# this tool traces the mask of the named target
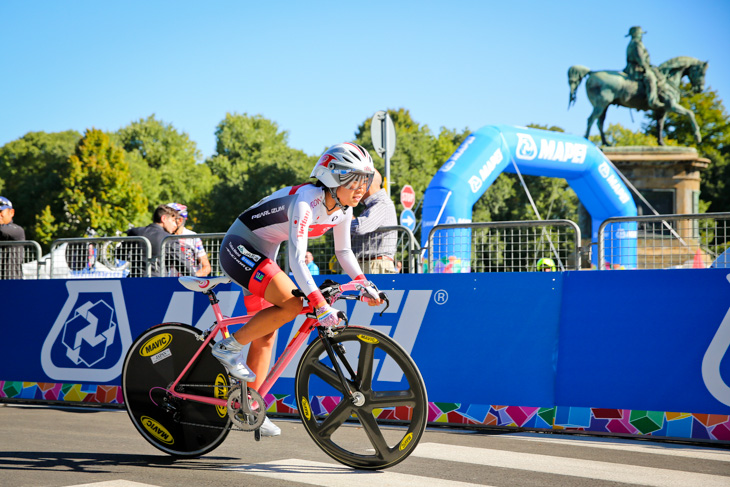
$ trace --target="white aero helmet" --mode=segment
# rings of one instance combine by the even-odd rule
[[[343,143],[332,146],[322,155],[313,169],[310,177],[318,179],[328,188],[335,189],[340,186],[353,190],[358,188],[364,183],[370,188],[374,178],[374,163],[368,152],[360,145],[353,143]]]

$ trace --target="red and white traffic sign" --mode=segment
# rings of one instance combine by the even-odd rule
[[[402,189],[400,195],[400,201],[405,209],[410,209],[414,206],[415,202],[415,192],[411,185],[405,185]]]

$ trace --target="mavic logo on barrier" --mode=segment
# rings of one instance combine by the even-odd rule
[[[69,295],[54,324],[44,342],[41,352],[41,364],[45,373],[54,380],[66,380],[100,382],[109,382],[120,375],[125,351],[131,344],[131,335],[120,281],[88,282],[68,281],[67,286]]]
[[[709,346],[703,358],[701,369],[703,380],[707,389],[717,400],[730,407],[730,387],[727,382],[723,379],[721,372],[721,365],[723,360],[730,350],[730,308],[729,308]],[[730,283],[730,273],[725,277]]]

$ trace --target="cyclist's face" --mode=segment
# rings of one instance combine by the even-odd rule
[[[356,207],[362,199],[367,189],[367,179],[354,189],[349,189],[345,186],[338,187],[337,191],[337,195],[341,203],[347,206]]]
[[[185,219],[182,217],[178,217],[176,220],[176,225],[177,225],[175,233],[178,234],[182,234],[182,231],[185,225]]]

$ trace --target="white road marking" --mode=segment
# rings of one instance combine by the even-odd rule
[[[67,487],[159,487],[151,484],[145,484],[131,481],[121,480],[115,480],[113,481],[106,481],[94,483],[82,484],[73,485]]]
[[[498,450],[431,443],[420,443],[411,456],[416,457],[520,470],[618,482],[629,484],[662,487],[685,487],[689,485],[700,485],[704,487],[727,487],[730,483],[730,477],[648,467],[636,466],[615,463],[594,461],[572,458]]]
[[[539,437],[528,434],[518,434],[514,435],[503,435],[493,436],[496,438],[562,444],[580,447],[600,448],[641,453],[665,455],[707,460],[730,462],[730,450],[721,450],[697,447],[651,442],[642,443],[635,440],[595,439],[590,439],[579,437],[568,439],[543,436]]]
[[[271,462],[226,468],[224,470],[233,470],[247,474],[325,487],[340,487],[344,485],[351,487],[370,487],[374,485],[381,487],[487,487],[481,484],[458,482],[442,479],[397,473],[386,470],[374,471],[355,470],[343,465],[291,459]]]

